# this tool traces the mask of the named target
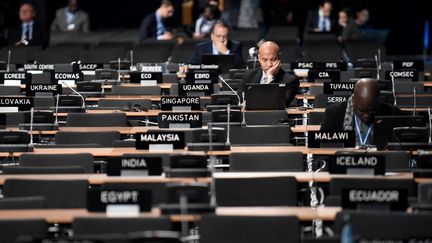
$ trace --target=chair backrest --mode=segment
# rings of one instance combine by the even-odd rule
[[[5,174],[82,174],[86,173],[86,172],[83,167],[75,166],[42,166],[44,167],[38,166],[9,166],[3,170],[4,175]]]
[[[308,119],[307,121],[309,125],[321,125],[323,123],[325,115],[325,112],[309,112],[307,115]]]
[[[353,40],[346,43],[345,44],[345,49],[351,61],[353,62],[359,59],[374,59],[375,55],[378,53],[378,49],[381,49],[382,57],[383,59],[385,56],[385,50],[384,46],[376,41],[372,40],[361,40],[353,41]]]
[[[19,86],[12,86],[4,85],[0,85],[0,95],[21,95],[21,87]]]
[[[280,126],[273,125],[269,126],[245,126],[247,127],[239,126],[231,126],[230,139],[232,144],[255,145],[261,145],[290,144],[290,139],[291,131],[289,126],[285,126],[281,125]]]
[[[418,202],[421,203],[425,203],[432,204],[432,183],[419,183],[418,186]]]
[[[420,82],[395,82],[395,92],[398,94],[413,94],[414,90],[414,88],[416,89],[416,93],[419,94],[420,94],[424,93],[425,89],[424,88],[424,84]]]
[[[36,180],[14,179],[7,179],[4,184],[3,189],[3,195],[6,197],[18,197],[41,196],[45,198],[47,208],[85,208],[86,204],[87,192],[89,184],[88,180]]]
[[[38,196],[31,196],[27,197],[16,197],[4,198],[0,199],[0,209],[39,209],[46,208],[46,200],[44,197]]]
[[[112,91],[108,94],[113,95],[161,95],[161,88],[158,86],[112,86]]]
[[[234,172],[257,171],[273,171],[277,172],[284,171],[303,171],[304,169],[303,154],[300,152],[288,152],[266,153],[260,153],[233,153],[229,156],[230,170]]]
[[[56,145],[66,145],[89,144],[93,144],[93,145],[109,147],[112,146],[112,142],[116,140],[120,140],[121,136],[120,132],[116,131],[98,132],[74,132],[60,131],[56,133],[55,138]]]
[[[272,111],[250,111],[246,112],[245,116],[245,120],[248,125],[272,125],[286,121],[288,120],[288,115],[286,111],[284,110],[276,110]]]
[[[127,117],[126,113],[120,112],[114,113],[95,114],[89,113],[68,113],[66,121],[66,126],[73,127],[107,127],[111,126],[116,127],[123,127],[127,126]]]
[[[130,105],[132,109],[135,105],[139,105],[142,109],[146,109],[148,110],[152,108],[152,104],[151,100],[147,99],[130,99],[126,100],[118,99],[100,99],[98,102],[98,107],[102,108],[104,107],[109,108],[113,108],[128,109]]]
[[[216,178],[215,183],[217,206],[297,206],[297,180],[293,177],[256,177],[254,178]]]
[[[113,218],[95,217],[75,218],[73,222],[71,227],[75,235],[90,235],[107,234],[108,231],[110,234],[121,233],[126,233],[142,231],[159,230],[171,230],[171,222],[168,217],[162,217],[152,218]]]
[[[270,243],[291,242],[296,243],[300,242],[300,227],[298,219],[293,216],[227,216],[203,215],[201,221],[199,222],[200,234],[200,243],[218,243],[222,242],[227,243],[258,243],[263,242]]]
[[[67,154],[39,154],[25,153],[20,156],[19,160],[20,166],[28,166],[47,167],[51,167],[72,166],[81,167],[85,173],[93,173],[94,169],[93,168],[93,155],[89,153]]]
[[[2,233],[0,235],[0,242],[6,242],[10,243],[19,242],[19,237],[23,237],[42,238],[47,236],[47,231],[48,223],[43,219],[4,219],[0,221],[0,228]]]

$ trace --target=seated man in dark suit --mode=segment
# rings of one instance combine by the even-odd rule
[[[351,21],[342,32],[342,41],[347,42],[351,41],[352,40],[358,40],[367,39],[367,30],[366,25],[369,19],[369,13],[368,9],[364,8],[360,8],[362,9],[358,9],[355,13],[355,17],[354,21]]]
[[[368,145],[372,144],[374,116],[386,116],[405,115],[398,107],[380,102],[380,92],[377,81],[373,79],[362,79],[357,81],[354,88],[354,93],[347,101],[330,105],[326,108],[324,121],[321,126],[321,130],[328,131],[355,130],[356,134],[356,144],[360,146]]]
[[[250,83],[268,84],[271,83],[282,83],[286,85],[286,104],[287,108],[290,105],[298,91],[299,87],[299,82],[294,75],[284,71],[281,67],[280,55],[280,51],[279,47],[276,43],[269,41],[261,43],[259,48],[258,57],[260,63],[260,67],[254,70],[247,71],[244,76],[240,85],[238,92],[241,94],[245,89],[247,84]]]
[[[148,39],[166,40],[170,40],[174,38],[173,34],[167,30],[163,21],[169,18],[174,14],[174,7],[173,3],[169,0],[162,0],[160,7],[153,13],[146,16],[141,23],[139,33],[139,37],[140,41]]]
[[[331,1],[327,0],[325,0],[321,2],[321,3],[318,10],[313,10],[309,12],[307,18],[306,31],[309,32],[332,32],[333,30],[333,21],[331,18],[332,5]]]
[[[242,55],[242,48],[240,43],[229,39],[229,33],[230,29],[229,25],[225,22],[221,20],[217,20],[213,26],[210,34],[211,40],[196,45],[194,52],[189,62],[191,64],[202,64],[202,54],[209,54],[220,55],[235,54],[235,60],[234,67],[238,68],[242,67],[243,60]]]
[[[19,13],[19,17],[21,22],[19,26],[14,29],[10,30],[8,36],[8,41],[10,45],[20,46],[25,45],[34,45],[47,46],[49,41],[49,37],[47,29],[37,21],[33,18],[37,15],[36,14],[34,6],[28,3],[26,3],[21,5]]]

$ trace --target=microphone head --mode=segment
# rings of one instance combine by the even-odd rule
[[[256,52],[256,48],[255,47],[251,47],[253,48],[250,48],[248,52],[250,57],[254,57],[254,56]]]

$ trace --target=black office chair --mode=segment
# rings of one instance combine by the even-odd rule
[[[291,216],[227,216],[203,215],[199,223],[200,233],[200,242],[203,243],[263,243],[261,242],[272,243],[288,242],[299,243],[300,241],[300,225],[297,217]]]
[[[271,125],[283,123],[288,121],[288,115],[286,111],[284,110],[275,110],[273,111],[247,111],[245,114],[245,121],[247,125]]]
[[[120,112],[114,113],[97,114],[87,113],[68,113],[66,120],[66,126],[73,127],[124,127],[128,126],[126,113]]]
[[[93,166],[94,168],[93,161],[93,155],[89,153],[65,154],[38,154],[26,153],[19,156],[19,162],[20,166],[39,167],[55,167],[72,166],[81,167],[84,173],[93,173],[94,171]]]
[[[262,172],[267,172],[271,171],[275,172],[286,171],[295,171],[299,172],[304,170],[304,166],[303,155],[301,152],[287,152],[265,153],[260,153],[232,153],[229,157],[230,171],[235,172],[245,172],[249,171]]]
[[[336,41],[334,34],[332,34],[333,39],[306,40],[305,39],[303,46],[304,56],[304,60],[308,61],[331,62],[338,62],[343,60],[342,48]]]
[[[87,190],[89,186],[89,182],[86,180],[47,180],[13,179],[7,179],[3,186],[3,194],[5,198],[12,197],[18,197],[41,196],[46,199],[46,208],[85,208],[86,206]]]
[[[48,223],[43,219],[2,219],[0,222],[0,228],[2,233],[0,235],[0,242],[5,242],[12,243],[19,242],[20,238],[24,237],[41,238],[47,237],[48,233],[47,231]]]
[[[11,60],[9,61],[13,64],[22,64],[32,62],[36,60],[37,58],[37,53],[43,48],[40,46],[22,46],[18,47],[6,47],[1,49],[0,52],[0,56],[2,60],[7,60],[8,58],[8,51],[10,50],[12,51],[11,56]]]
[[[21,95],[21,88],[20,86],[16,86],[0,85],[0,95],[5,96],[10,96]]]
[[[56,145],[64,146],[68,147],[69,146],[84,146],[90,145],[96,147],[111,147],[113,142],[113,141],[120,140],[121,136],[120,132],[116,131],[100,132],[76,132],[58,131],[55,136],[55,141]]]
[[[161,95],[161,88],[158,86],[113,86],[111,92],[106,95]]]
[[[308,119],[307,121],[309,125],[321,125],[323,123],[325,115],[325,112],[309,112],[307,115]]]
[[[416,94],[423,94],[425,91],[424,84],[420,82],[395,82],[395,90],[396,94],[412,94],[414,93],[414,89],[416,90]]]
[[[256,177],[254,178],[216,178],[215,182],[216,198],[218,206],[266,206],[297,206],[297,180],[293,177]]]
[[[169,218],[163,216],[155,218],[107,218],[95,217],[75,218],[71,226],[73,232],[75,236],[80,235],[97,235],[111,233],[109,234],[121,233],[123,234],[142,231],[171,230],[171,222]]]
[[[39,209],[46,208],[46,200],[44,197],[38,196],[31,196],[27,197],[14,197],[4,198],[0,199],[0,209],[2,210],[17,209]]]
[[[135,62],[146,63],[162,63],[167,61],[176,42],[172,41],[147,40],[145,41],[134,47],[134,56]]]
[[[152,104],[151,100],[147,99],[129,99],[127,100],[117,99],[111,98],[113,99],[100,99],[98,102],[98,107],[102,109],[104,108],[107,109],[114,109],[129,110],[134,111],[134,109],[137,111],[141,110],[142,111],[149,110],[152,108]]]
[[[79,60],[80,55],[79,57],[81,51],[86,51],[81,48],[82,47],[76,46],[52,46],[48,47],[44,50],[39,52],[37,57],[37,61],[40,63],[70,63],[74,61]]]
[[[374,59],[378,52],[378,49],[381,49],[382,57],[382,59],[385,59],[385,52],[386,54],[385,48],[383,45],[374,40],[359,40],[355,41],[350,41],[345,43],[345,49],[351,61],[352,62],[353,62],[359,59]]]
[[[291,130],[289,126],[281,125],[259,126],[238,126],[232,125],[230,132],[230,140],[231,144],[236,145],[290,145],[290,140]]]
[[[85,63],[109,63],[109,61],[113,60],[117,60],[118,58],[123,59],[127,57],[125,47],[117,46],[96,46],[84,52],[80,52],[80,60]]]

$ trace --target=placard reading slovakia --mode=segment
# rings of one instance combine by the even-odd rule
[[[12,112],[25,111],[30,110],[33,106],[34,108],[34,101],[32,97],[17,97],[9,96],[11,97],[6,96],[2,96],[1,98],[0,96],[0,112]]]
[[[58,94],[62,94],[62,86],[59,84],[26,84],[26,88],[25,88],[27,97],[28,96],[35,96],[39,94],[48,94],[54,96]]]
[[[161,99],[161,110],[164,111],[183,111],[200,110],[200,98],[198,97],[191,97],[171,96],[162,96]]]
[[[160,128],[198,128],[202,127],[202,113],[200,112],[160,112],[158,115],[158,124]]]
[[[138,133],[135,135],[136,141],[136,149],[141,149],[153,151],[161,150],[165,150],[184,149],[185,143],[184,132],[178,131],[149,131],[146,133]]]
[[[4,72],[6,73],[1,73],[0,78],[0,84],[15,86],[18,86],[22,84],[26,84],[31,83],[32,79],[32,75],[31,73],[21,72]]]
[[[308,133],[308,147],[311,148],[332,147],[336,148],[345,147],[355,147],[355,135],[354,131],[313,131]]]

